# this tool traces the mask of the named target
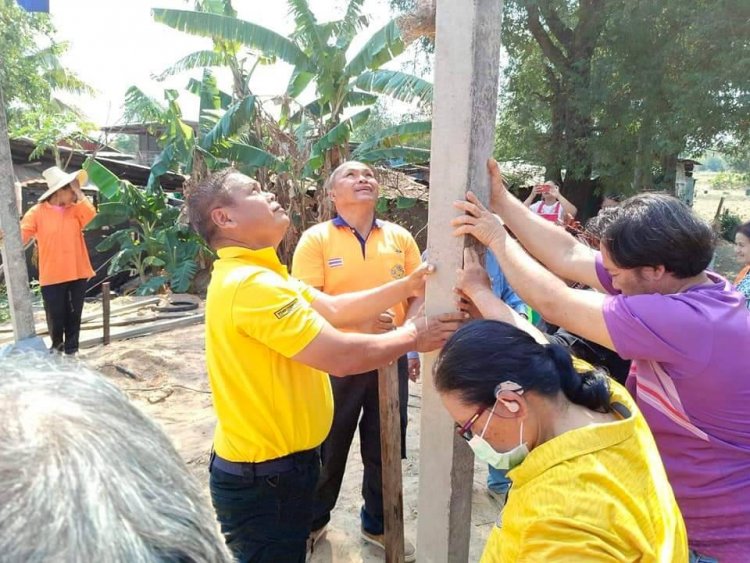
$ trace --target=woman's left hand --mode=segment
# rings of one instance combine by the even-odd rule
[[[493,214],[481,203],[473,192],[469,191],[466,196],[466,201],[454,201],[454,207],[463,211],[464,215],[455,218],[450,222],[454,229],[454,236],[471,235],[484,245],[488,247],[497,241],[501,241],[506,234],[502,220],[498,216]]]

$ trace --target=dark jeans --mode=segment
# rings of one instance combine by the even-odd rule
[[[232,475],[216,468],[210,467],[210,491],[213,505],[228,545],[239,562],[304,563],[306,554],[306,544],[311,528],[313,494],[320,474],[320,458],[317,450],[295,454],[295,467],[290,471],[260,477]]]
[[[52,350],[73,354],[78,352],[81,321],[87,282],[84,278],[72,281],[42,286],[41,291],[44,304],[48,329],[52,342]]]
[[[361,512],[362,525],[366,531],[372,534],[382,534],[384,529],[383,512],[378,377],[377,370],[347,377],[331,377],[334,400],[334,418],[331,431],[321,447],[322,471],[315,495],[312,530],[318,529],[330,521],[330,514],[335,506],[340,490],[346,467],[346,462],[355,431],[359,425],[361,458],[364,466],[362,489],[364,506]],[[408,385],[408,364],[405,355],[398,362],[402,457],[406,457],[405,442],[407,419]]]

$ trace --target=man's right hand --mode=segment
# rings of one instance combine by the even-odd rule
[[[468,318],[468,314],[461,312],[453,312],[429,317],[419,316],[407,321],[406,325],[411,325],[416,333],[416,344],[414,349],[419,352],[429,352],[441,348],[450,337]]]

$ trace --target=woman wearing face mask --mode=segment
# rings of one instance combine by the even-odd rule
[[[559,345],[542,345],[524,331],[501,321],[479,320],[462,327],[445,345],[435,366],[435,383],[444,404],[456,422],[457,430],[481,461],[500,469],[508,469],[512,485],[503,512],[485,547],[482,562],[549,561],[599,561],[688,562],[686,531],[649,428],[626,390],[587,364],[576,361],[577,371],[569,354]]]

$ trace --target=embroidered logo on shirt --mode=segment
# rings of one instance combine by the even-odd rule
[[[403,266],[399,264],[395,265],[390,271],[391,274],[394,279],[399,279],[404,277],[405,275],[405,271]]]
[[[279,320],[287,316],[297,309],[300,304],[297,298],[296,298],[278,310],[274,312],[275,317]]]
[[[328,260],[328,266],[332,268],[344,266],[343,258],[338,257],[340,258],[332,258]]]

